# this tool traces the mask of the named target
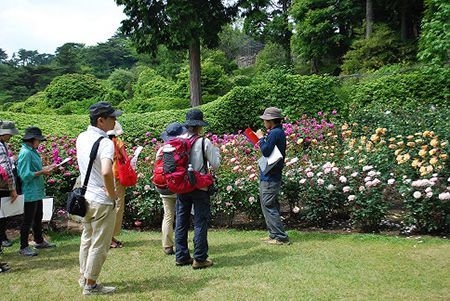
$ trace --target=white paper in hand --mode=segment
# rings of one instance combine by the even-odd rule
[[[68,162],[72,159],[71,157],[67,157],[67,158],[63,160],[63,161],[56,165],[56,167],[59,167]]]

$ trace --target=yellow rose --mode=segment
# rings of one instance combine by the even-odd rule
[[[422,134],[423,137],[429,137],[430,133],[430,131],[426,130],[428,131],[424,131]]]
[[[371,141],[375,142],[379,141],[380,138],[377,134],[373,134],[370,138]]]
[[[421,166],[421,163],[419,159],[414,159],[411,164],[412,167],[417,167]]]
[[[434,148],[432,149],[428,152],[430,156],[433,156],[436,152],[437,150]]]
[[[403,149],[398,149],[393,153],[397,156],[398,156],[402,150]]]
[[[432,157],[429,161],[429,162],[431,165],[435,165],[438,161],[439,160],[435,157]]]
[[[303,139],[301,138],[300,137],[297,141],[298,146],[299,145],[303,143]]]
[[[448,159],[448,155],[446,154],[440,154],[439,157],[444,160],[447,160]]]
[[[408,147],[414,147],[415,145],[415,143],[411,141],[406,144]]]
[[[397,145],[395,144],[391,144],[387,147],[390,149],[396,149],[397,147]]]
[[[425,166],[421,166],[419,170],[419,171],[421,174],[422,175],[426,174],[426,167]]]
[[[377,128],[375,132],[376,132],[377,135],[381,136],[385,134],[387,130],[386,128]]]
[[[406,137],[409,141],[410,140],[414,139],[414,136],[413,135],[409,135]]]
[[[431,140],[430,143],[431,146],[436,147],[438,144],[438,140],[439,139],[435,138]]]

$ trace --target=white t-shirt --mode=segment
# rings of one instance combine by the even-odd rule
[[[101,136],[105,137],[100,142],[96,158],[94,161],[89,180],[85,196],[86,200],[108,205],[113,205],[115,202],[106,195],[104,182],[101,170],[101,160],[106,158],[113,161],[114,157],[114,146],[113,141],[108,138],[106,132],[96,127],[89,125],[86,131],[79,134],[76,143],[77,155],[77,159],[81,176],[81,182],[83,185],[90,158],[90,153],[95,142]]]

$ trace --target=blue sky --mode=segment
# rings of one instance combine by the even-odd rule
[[[120,25],[121,20],[127,17],[122,13],[122,8],[117,6],[114,0],[0,0],[0,47],[7,53],[10,59],[12,54],[22,48],[28,50],[36,50],[40,53],[47,53],[54,54],[56,48],[68,42],[84,43],[88,46],[107,41],[116,31]]]

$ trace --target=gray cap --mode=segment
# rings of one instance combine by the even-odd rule
[[[10,135],[15,135],[19,133],[19,132],[15,126],[14,122],[6,120],[0,120],[0,136],[9,134]]]
[[[264,115],[259,116],[261,119],[266,120],[270,120],[283,118],[283,116],[281,110],[275,107],[268,107],[270,108],[266,108],[263,114]]]

